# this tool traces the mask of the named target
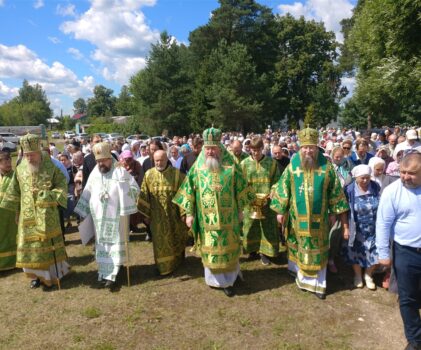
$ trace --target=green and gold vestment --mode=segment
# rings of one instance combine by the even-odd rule
[[[248,186],[240,167],[233,159],[231,155],[219,144],[221,152],[221,167],[219,172],[213,172],[208,170],[205,164],[205,156],[203,150],[195,162],[173,200],[177,204],[189,215],[194,216],[193,231],[195,235],[196,244],[201,254],[203,264],[214,273],[230,272],[237,269],[241,252],[240,227],[238,213],[247,204],[255,198],[253,190]]]
[[[16,265],[16,243],[17,227],[15,217],[16,219],[16,214],[14,211],[3,208],[0,208],[0,271],[5,270],[13,269]],[[13,177],[13,170],[8,173],[0,176],[0,203],[7,192],[7,189]]]
[[[1,202],[0,207],[19,213],[17,245],[16,267],[45,270],[55,263],[54,254],[57,262],[63,261],[67,258],[60,226],[58,206],[67,207],[67,184],[65,176],[53,163],[48,155],[44,152],[38,173],[32,173],[25,158],[17,167],[12,179]]]
[[[169,274],[175,270],[183,260],[187,237],[187,227],[181,219],[180,208],[171,201],[180,187],[185,175],[172,166],[168,166],[165,170],[161,172],[154,168],[147,171],[143,180],[140,193],[137,204],[139,210],[145,217],[150,218],[155,262],[158,269],[161,275]]]
[[[243,246],[246,253],[258,252],[270,257],[274,257],[278,255],[279,247],[279,232],[276,217],[276,213],[269,208],[269,199],[262,209],[262,213],[266,219],[259,220],[251,219],[252,207],[247,205],[244,210],[243,237]],[[240,165],[247,179],[248,185],[252,187],[255,193],[264,194],[269,197],[271,191],[271,187],[279,180],[280,174],[276,161],[269,157],[264,156],[261,160],[257,161],[251,157],[249,157],[242,161]]]
[[[273,188],[271,208],[278,213],[284,215],[289,214],[286,229],[288,252],[288,258],[297,264],[304,276],[315,277],[320,270],[326,267],[328,259],[329,243],[329,228],[328,217],[329,213],[338,214],[348,211],[349,207],[339,179],[331,163],[319,152],[317,157],[316,168],[312,170],[303,170],[299,154],[294,156],[279,181]]]
[[[243,160],[249,157],[249,154],[245,152],[240,152],[242,153],[238,156],[236,156],[232,151],[231,154],[236,163],[240,164]]]

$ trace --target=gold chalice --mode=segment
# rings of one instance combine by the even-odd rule
[[[252,214],[251,212],[250,217],[251,219],[260,220],[265,219],[265,217],[262,212],[263,207],[266,203],[269,196],[269,194],[258,193],[257,192],[255,201],[252,204]]]

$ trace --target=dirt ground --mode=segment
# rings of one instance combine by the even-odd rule
[[[340,275],[328,277],[328,295],[325,301],[318,300],[313,294],[299,291],[292,278],[287,274],[285,254],[269,266],[262,266],[259,261],[247,261],[245,257],[240,261],[245,280],[237,288],[237,295],[230,299],[219,290],[212,289],[205,285],[201,260],[187,250],[187,257],[183,266],[171,277],[158,277],[153,262],[152,244],[144,241],[144,233],[133,235],[130,243],[131,265],[130,269],[132,286],[127,288],[126,269],[121,271],[118,282],[121,287],[113,293],[101,288],[97,280],[96,264],[93,257],[92,245],[82,246],[77,232],[66,235],[67,252],[74,271],[62,280],[62,289],[45,292],[41,289],[29,290],[29,281],[20,270],[0,273],[1,316],[0,321],[0,349],[162,349],[391,349],[403,349],[406,345],[396,297],[382,289],[372,292],[365,288],[361,290],[351,289],[352,277],[349,269],[343,267]]]

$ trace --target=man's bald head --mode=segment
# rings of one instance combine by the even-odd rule
[[[242,144],[238,140],[234,140],[231,144],[230,146],[232,151],[234,155],[239,156],[241,155],[242,151]]]
[[[162,172],[163,171],[166,169],[168,162],[168,158],[166,152],[162,150],[158,150],[153,153],[153,156],[155,167],[157,170]]]

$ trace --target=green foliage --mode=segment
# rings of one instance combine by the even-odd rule
[[[84,98],[79,98],[73,102],[74,109],[74,113],[77,114],[83,114],[87,113],[87,104]]]
[[[57,128],[60,130],[72,130],[74,129],[77,122],[77,120],[73,119],[69,116],[64,116],[64,117],[60,119],[60,123],[59,123]]]
[[[22,86],[19,90],[18,96],[0,106],[0,125],[33,125],[46,124],[46,120],[52,117],[53,112],[50,107],[50,104],[46,96],[45,92],[39,84],[31,85],[25,79]]]
[[[170,134],[187,134],[191,132],[189,120],[191,93],[192,88],[191,84],[192,80],[189,74],[189,55],[187,47],[180,45],[165,32],[161,34],[160,42],[152,46],[151,52],[147,62],[147,67],[132,77],[131,81],[130,90],[133,94],[136,110],[139,120],[148,125],[149,130],[155,133],[159,133],[166,128]]]
[[[116,98],[113,94],[113,90],[107,88],[102,85],[95,86],[93,91],[94,95],[93,97],[88,99],[87,106],[87,113],[89,118],[94,117],[112,116],[115,115],[115,111]]]
[[[117,115],[122,116],[128,116],[133,115],[134,111],[134,102],[133,97],[130,93],[129,88],[125,85],[123,85],[121,89],[120,93],[116,101],[116,111]]]
[[[357,73],[357,86],[352,99],[352,104],[346,104],[345,109],[349,108],[362,110],[364,115],[373,114],[373,126],[377,126],[394,123],[413,122],[418,124],[421,120],[421,48],[419,44],[421,40],[421,0],[374,0],[360,2],[354,14],[345,44],[348,50],[354,52],[354,58],[353,63]]]
[[[296,19],[289,15],[277,18],[279,28],[277,36],[279,43],[280,52],[275,67],[275,82],[272,88],[272,92],[276,99],[278,108],[277,112],[279,121],[286,116],[293,127],[298,127],[298,123],[304,119],[308,105],[313,104],[317,111],[317,124],[324,125],[336,118],[338,110],[338,100],[348,92],[340,88],[340,69],[335,63],[337,56],[337,44],[333,33],[326,31],[323,24],[312,21],[306,21],[303,17]]]

